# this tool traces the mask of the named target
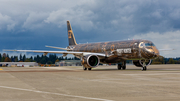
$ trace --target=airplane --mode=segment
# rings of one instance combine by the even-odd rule
[[[116,41],[108,42],[88,43],[84,44],[77,44],[75,38],[70,22],[71,21],[67,21],[67,25],[68,35],[69,46],[65,48],[50,46],[46,46],[46,47],[59,49],[63,50],[67,50],[65,51],[58,51],[30,50],[7,50],[5,51],[10,51],[29,52],[44,53],[44,55],[47,55],[49,53],[54,53],[63,54],[63,56],[66,56],[67,54],[71,54],[75,56],[76,57],[81,59],[82,67],[83,65],[83,70],[90,70],[93,68],[97,67],[100,63],[105,64],[115,63],[119,64],[117,66],[118,70],[122,69],[125,70],[126,68],[126,60],[132,60],[134,65],[141,68],[142,71],[146,71],[147,70],[147,66],[151,64],[151,60],[156,58],[160,56],[159,53],[159,51],[153,43],[154,42],[152,42],[148,40],[144,40],[140,39],[136,40]]]

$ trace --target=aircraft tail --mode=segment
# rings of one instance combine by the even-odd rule
[[[67,25],[68,33],[69,47],[71,45],[77,45],[74,34],[73,33],[70,23],[70,21],[67,21]]]

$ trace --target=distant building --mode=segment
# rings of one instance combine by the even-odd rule
[[[81,60],[61,60],[63,61],[55,62],[56,67],[57,66],[81,66]]]
[[[31,67],[38,66],[38,63],[34,62],[0,62],[0,67],[5,66],[11,67],[9,66],[16,67]]]

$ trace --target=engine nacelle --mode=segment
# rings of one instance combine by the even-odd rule
[[[145,63],[146,65],[144,66],[147,66],[151,64],[151,60],[138,60],[133,60],[133,64],[138,67],[143,67],[143,62],[145,61]]]
[[[81,62],[84,67],[89,68],[93,68],[98,66],[100,61],[99,62],[99,57],[95,55],[86,55],[85,57],[84,55]]]

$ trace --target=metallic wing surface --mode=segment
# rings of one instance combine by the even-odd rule
[[[96,55],[102,58],[105,57],[105,54],[99,53],[83,52],[79,52],[69,51],[51,51],[37,50],[2,50],[5,51],[10,51],[23,52],[29,52],[40,53],[44,53],[44,55],[48,55],[46,54],[51,53],[64,54],[65,55],[70,54],[81,57],[85,55],[90,55],[88,54]]]
[[[44,46],[46,47],[58,49],[70,51],[70,49],[66,48],[57,47],[53,46]]]

